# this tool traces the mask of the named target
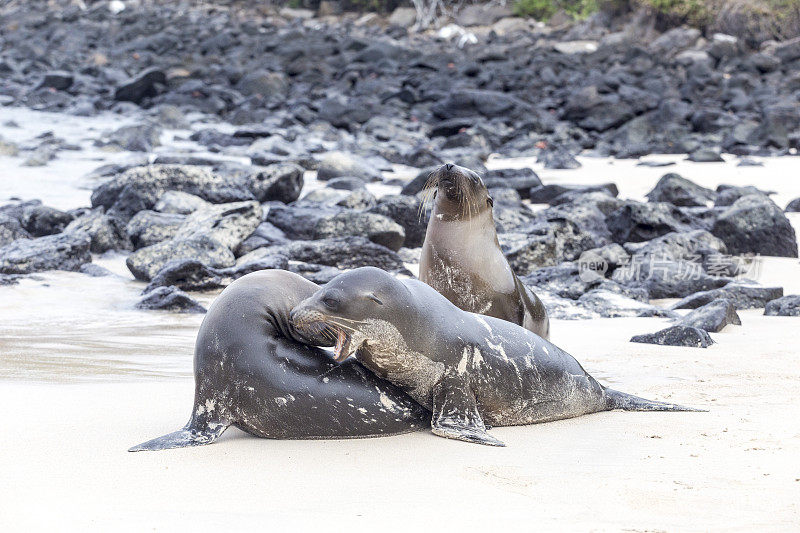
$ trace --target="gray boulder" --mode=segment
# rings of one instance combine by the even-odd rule
[[[252,272],[268,269],[286,269],[289,261],[283,256],[264,256],[256,261],[221,269],[212,268],[195,259],[175,260],[166,264],[151,281],[144,292],[149,292],[159,287],[175,286],[183,290],[199,291],[212,290],[225,287],[240,277]]]
[[[161,195],[153,209],[161,213],[183,215],[187,215],[199,209],[207,206],[208,202],[197,196],[186,192],[169,190]]]
[[[368,212],[385,216],[402,226],[405,233],[404,246],[412,248],[420,247],[424,241],[430,214],[428,210],[424,209],[419,198],[415,196],[401,195],[387,195],[380,198],[374,206],[369,208]]]
[[[4,213],[0,213],[0,246],[4,246],[18,239],[27,239],[32,237],[21,225],[20,221],[16,218]]]
[[[734,305],[728,299],[719,299],[702,306],[689,313],[678,321],[678,325],[696,328],[709,332],[719,332],[726,326],[730,324],[737,325],[741,325],[741,320],[737,313]]]
[[[674,173],[670,173],[663,176],[656,185],[646,196],[650,202],[665,202],[673,205],[686,207],[691,206],[706,206],[708,202],[713,201],[716,197],[716,193],[709,189],[700,186]]]
[[[289,163],[272,165],[251,174],[246,179],[248,187],[253,193],[258,201],[262,202],[271,201],[280,201],[288,204],[298,199],[304,184],[303,169],[299,165]]]
[[[690,219],[675,206],[665,203],[642,203],[628,200],[622,207],[608,216],[606,222],[614,241],[621,244],[628,242],[637,242],[648,241],[671,232],[683,232],[692,229]]]
[[[731,254],[751,253],[771,256],[790,257],[798,257],[797,239],[793,227],[781,209],[768,197],[758,194],[751,194],[738,199],[719,216],[710,231],[724,242]]]
[[[88,263],[92,260],[90,251],[91,239],[85,232],[66,232],[60,234],[41,237],[34,239],[22,239],[16,240],[0,248],[0,274],[23,274],[53,270],[78,271],[83,263]]]
[[[364,266],[374,266],[388,271],[409,274],[397,253],[362,236],[346,236],[310,241],[293,241],[285,244],[258,249],[238,259],[237,264],[240,265],[254,262],[264,257],[278,255],[285,256],[291,261],[300,261],[306,263],[335,267],[342,270],[356,268]]]
[[[800,316],[800,295],[787,295],[768,302],[766,305],[764,314],[768,316]]]
[[[324,181],[339,177],[352,177],[359,178],[367,182],[376,181],[380,181],[382,177],[380,171],[361,158],[352,154],[341,152],[330,152],[321,160],[317,173],[317,178]]]
[[[634,336],[630,339],[630,342],[674,346],[706,348],[714,342],[706,331],[698,328],[677,325],[667,328],[654,333]]]
[[[768,302],[783,296],[783,287],[763,287],[735,282],[720,288],[699,292],[687,297],[672,305],[670,309],[695,309],[719,299],[728,299],[737,310],[765,307]]]
[[[102,208],[97,208],[75,219],[65,228],[64,233],[87,233],[91,239],[91,252],[100,254],[110,250],[129,250],[133,247],[128,238],[124,223],[119,219],[105,214]]]
[[[134,215],[128,223],[126,227],[126,232],[135,249],[146,247],[173,238],[185,220],[187,215],[170,214],[147,210],[143,210]]]
[[[164,310],[188,313],[205,313],[206,309],[195,300],[175,286],[169,287],[159,287],[147,293],[136,305],[136,309],[151,310]]]
[[[232,266],[236,261],[233,251],[252,233],[261,221],[261,206],[256,202],[237,202],[227,204],[213,205],[195,212],[187,216],[172,238],[140,249],[129,256],[126,262],[127,266],[137,279],[150,280],[170,261],[184,259],[196,259],[209,267],[220,268]]]
[[[107,212],[128,221],[135,213],[144,209],[153,209],[157,202],[166,191],[180,191],[193,194],[213,203],[227,203],[255,199],[254,194],[236,177],[216,175],[206,168],[181,165],[149,165],[131,168],[113,178],[96,189],[92,195],[92,207],[103,206]]]
[[[344,211],[333,216],[319,220],[314,229],[314,239],[321,239],[345,236],[365,236],[371,241],[396,251],[402,247],[405,240],[405,232],[402,226],[387,217],[375,213]]]

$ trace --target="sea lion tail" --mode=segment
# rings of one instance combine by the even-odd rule
[[[129,452],[146,451],[151,451],[205,445],[213,442],[231,425],[227,423],[209,423],[200,428],[192,426],[194,421],[192,421],[182,429],[153,439],[134,446],[128,450]]]
[[[606,387],[605,392],[608,399],[609,410],[618,409],[629,411],[673,411],[696,412],[707,412],[707,410],[687,407],[675,404],[650,400],[612,389]]]

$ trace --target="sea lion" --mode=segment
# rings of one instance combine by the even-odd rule
[[[356,352],[358,360],[379,376],[397,384],[419,403],[432,411],[431,428],[436,435],[476,443],[500,446],[504,444],[487,432],[487,424],[497,426],[533,424],[615,409],[633,410],[689,411],[694,409],[645,399],[604,387],[585,371],[573,357],[541,337],[513,323],[495,318],[462,311],[429,286],[417,280],[399,280],[376,267],[363,267],[338,275],[292,311],[291,319],[300,330],[319,328],[321,323],[337,333],[336,360],[343,361]]]
[[[184,428],[133,447],[129,451],[156,450],[210,444],[232,425],[259,437],[287,439],[355,438],[400,434],[427,427],[429,414],[395,385],[380,379],[357,363],[337,365],[328,352],[310,345],[330,346],[325,329],[296,331],[289,321],[289,312],[299,302],[315,293],[319,287],[296,274],[280,270],[267,270],[248,274],[228,286],[211,305],[198,333],[194,358],[195,397],[190,420]]]
[[[420,257],[419,279],[432,287],[462,310],[502,319],[519,325],[546,339],[549,338],[549,321],[544,304],[534,293],[521,282],[512,269],[500,248],[493,216],[493,201],[479,175],[469,169],[451,164],[445,164],[432,172],[425,187],[428,196],[433,195],[434,203]]]

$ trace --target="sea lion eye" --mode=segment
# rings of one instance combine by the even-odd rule
[[[335,298],[328,296],[324,298],[323,298],[322,302],[324,305],[330,309],[334,309],[338,306],[338,302]]]
[[[366,296],[369,298],[369,299],[375,302],[379,305],[383,305],[383,302],[373,293],[371,293]]]

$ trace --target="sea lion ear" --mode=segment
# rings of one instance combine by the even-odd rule
[[[495,206],[494,205],[494,202],[492,197],[491,196],[487,196],[487,204],[491,207]]]
[[[375,302],[379,305],[383,305],[383,304],[382,300],[377,297],[374,293],[369,293],[366,297]]]
[[[433,199],[435,199],[437,195],[438,191],[438,189],[436,190],[434,190],[433,197]]]

